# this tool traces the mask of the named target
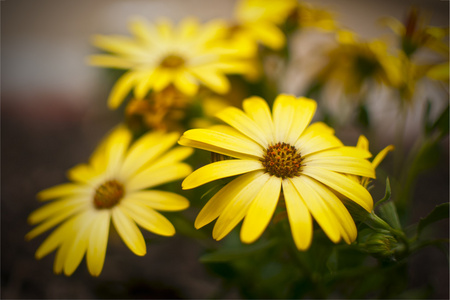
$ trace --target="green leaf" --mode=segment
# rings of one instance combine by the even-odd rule
[[[449,203],[442,203],[444,204],[437,205],[434,209],[429,215],[424,218],[421,218],[418,225],[417,232],[417,236],[418,234],[419,236],[423,229],[429,225],[441,220],[448,218],[449,218]]]
[[[389,201],[379,207],[379,213],[383,220],[384,219],[392,228],[396,229],[401,230],[401,226],[395,204],[391,201]]]
[[[389,179],[387,176],[386,181],[386,185],[385,194],[383,198],[376,203],[374,207],[376,207],[385,202],[389,200],[390,200],[391,196],[391,188]]]
[[[230,261],[247,257],[257,252],[270,248],[276,244],[276,240],[273,240],[265,242],[251,245],[243,245],[242,247],[230,249],[221,249],[217,251],[210,253],[201,256],[199,260],[204,263],[225,262]]]

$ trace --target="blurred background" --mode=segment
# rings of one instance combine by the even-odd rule
[[[164,16],[176,21],[186,16],[196,16],[203,21],[215,18],[231,18],[235,0],[98,0],[94,1],[84,0],[4,0],[0,2],[1,14],[1,65],[2,69],[1,90],[1,159],[2,164],[1,215],[1,298],[209,298],[213,297],[240,298],[239,293],[231,288],[225,294],[217,295],[221,280],[210,273],[198,260],[203,248],[191,240],[181,236],[160,240],[149,246],[147,256],[136,257],[118,240],[110,239],[104,271],[99,278],[91,278],[83,262],[71,278],[52,273],[53,253],[39,261],[34,259],[34,253],[43,237],[26,242],[23,237],[32,228],[25,221],[30,212],[40,206],[34,197],[38,191],[65,181],[65,170],[87,159],[101,137],[122,119],[120,112],[107,110],[106,100],[112,84],[104,70],[86,65],[86,56],[99,52],[90,44],[93,34],[128,34],[127,23],[132,16],[140,15],[151,21]],[[372,38],[388,35],[389,30],[378,25],[379,17],[390,16],[402,20],[412,4],[427,13],[431,26],[449,26],[449,1],[437,0],[377,0],[321,0],[312,2],[335,12],[337,20],[363,37]],[[448,155],[447,139],[437,167],[421,176],[414,193],[417,207],[411,221],[416,221],[430,211],[437,204],[447,201],[449,196]],[[410,283],[414,286],[433,285],[435,298],[448,298],[449,276],[447,259],[435,249],[430,248],[411,257]],[[381,141],[386,145],[393,141],[393,129],[386,125],[386,119],[394,117],[386,107],[381,107],[376,121],[380,124]],[[308,76],[308,69],[298,69],[291,80],[286,80],[283,92],[300,93]],[[413,139],[417,134],[424,103],[418,102],[408,120],[407,138]],[[436,101],[436,110],[446,105],[448,95],[430,85],[423,87],[424,99],[428,95]],[[448,220],[439,223],[441,236],[448,237]],[[196,215],[197,211],[191,209],[188,214]]]

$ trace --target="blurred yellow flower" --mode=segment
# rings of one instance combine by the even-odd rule
[[[385,17],[380,20],[380,23],[390,28],[393,32],[399,36],[403,52],[409,57],[422,47],[426,47],[443,55],[448,58],[449,49],[448,42],[443,40],[448,35],[449,31],[448,27],[444,28],[425,25],[425,19],[419,16],[419,12],[416,8],[412,8],[408,13],[404,24],[398,20],[392,17]]]
[[[191,154],[192,149],[180,147],[170,150],[180,136],[176,133],[166,134],[159,132],[148,133],[130,145],[132,137],[130,132],[123,127],[118,127],[103,141],[92,155],[89,163],[76,166],[68,171],[68,177],[72,182],[55,186],[40,192],[37,197],[43,201],[54,200],[30,214],[28,221],[32,224],[40,224],[26,235],[26,239],[31,239],[55,226],[61,224],[46,239],[37,250],[35,256],[39,259],[57,249],[54,265],[54,272],[58,274],[62,272],[69,277],[75,270],[85,254],[89,272],[94,276],[98,276],[103,268],[111,220],[120,237],[132,252],[139,256],[146,255],[146,245],[142,234],[137,225],[158,235],[171,236],[175,234],[175,229],[171,223],[156,210],[169,211],[183,210],[189,206],[188,200],[177,194],[165,191],[147,189],[162,184],[183,178],[191,172],[191,167],[180,161]]]
[[[329,62],[322,71],[321,76],[323,80],[330,80],[340,82],[343,86],[345,93],[351,94],[360,92],[364,85],[368,80],[373,79],[379,83],[383,83],[388,86],[397,87],[401,81],[400,62],[398,58],[388,53],[387,44],[380,40],[375,40],[367,42],[359,40],[352,32],[341,30],[337,34],[339,45],[328,53]]]
[[[286,40],[285,35],[278,26],[284,22],[290,13],[292,13],[297,4],[297,0],[280,0],[276,1],[268,0],[239,0],[236,6],[235,13],[235,22],[230,27],[232,34],[238,36],[239,40],[245,41],[248,51],[255,50],[258,42],[272,49],[279,49],[286,44]],[[254,43],[249,43],[250,40]]]
[[[258,97],[252,97],[243,101],[243,111],[234,107],[230,107],[218,113],[217,117],[229,125],[217,125],[207,129],[195,129],[186,131],[180,139],[180,144],[218,153],[233,158],[211,163],[195,171],[184,180],[181,186],[185,189],[191,189],[217,179],[239,175],[213,196],[200,212],[195,221],[195,227],[199,228],[218,218],[213,230],[213,238],[219,240],[225,237],[245,216],[240,235],[243,242],[250,243],[258,239],[268,225],[279,201],[280,195],[284,196],[289,221],[294,241],[299,250],[303,250],[309,247],[312,239],[314,218],[331,240],[336,243],[342,239],[349,244],[355,240],[357,232],[353,219],[336,194],[344,195],[370,212],[373,206],[372,197],[365,188],[347,177],[350,174],[374,178],[374,170],[367,158],[371,156],[368,151],[354,147],[346,147],[334,135],[334,130],[319,122],[308,126],[316,110],[316,101],[302,97],[298,98],[288,95],[279,95],[275,100],[272,114],[265,100]]]
[[[175,29],[170,21],[164,20],[151,24],[141,19],[133,20],[130,24],[130,31],[134,34],[134,38],[119,36],[95,36],[94,41],[95,46],[110,53],[90,56],[89,63],[97,66],[129,70],[116,83],[111,92],[108,101],[109,108],[117,108],[133,88],[135,98],[142,100],[150,90],[158,92],[172,84],[182,92],[188,95],[193,95],[197,92],[199,85],[203,85],[218,93],[226,93],[230,87],[226,74],[240,74],[248,72],[249,65],[240,59],[240,55],[237,50],[225,45],[222,41],[227,33],[224,22],[214,20],[201,26],[196,19],[188,18],[181,21]]]
[[[337,29],[338,27],[334,17],[333,13],[329,11],[322,8],[317,7],[311,4],[303,1],[299,3],[297,11],[297,17],[298,23],[301,28],[311,27],[326,31],[332,31]]]

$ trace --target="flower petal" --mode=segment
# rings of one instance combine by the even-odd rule
[[[290,179],[287,179],[282,182],[284,198],[285,198],[286,208],[291,229],[293,238],[296,245],[299,250],[304,250],[308,249],[311,243],[313,234],[313,224],[311,215],[305,203],[305,201],[299,193],[298,193]]]
[[[321,167],[325,169],[337,172],[349,174],[357,175],[365,177],[375,178],[375,171],[371,163],[367,160],[353,157],[343,156],[334,156],[328,157],[320,156],[316,157],[313,153],[305,158],[302,162],[303,165]]]
[[[69,276],[73,274],[73,273],[79,265],[87,250],[88,243],[92,224],[95,220],[96,212],[92,211],[88,211],[81,216],[78,221],[75,225],[73,235],[70,241],[70,248],[67,254],[64,264],[63,270],[65,275]]]
[[[112,89],[108,98],[108,107],[111,109],[115,109],[120,106],[124,99],[128,94],[134,85],[139,81],[141,77],[141,72],[129,71],[120,77],[116,82]]]
[[[233,107],[228,107],[218,113],[216,116],[223,121],[236,129],[253,140],[259,144],[264,148],[268,148],[268,140],[263,130],[249,117],[241,110],[237,108]]]
[[[131,201],[127,201],[125,199],[120,203],[120,208],[129,216],[140,226],[149,231],[159,235],[166,236],[173,236],[175,233],[175,229],[169,220],[167,220],[164,216],[152,209],[143,205],[137,204]]]
[[[329,135],[319,134],[315,135],[311,134],[312,135],[304,135],[300,136],[295,145],[296,148],[300,150],[301,155],[304,156],[317,152],[325,150],[344,146],[343,145],[342,142],[336,137],[333,135]]]
[[[193,171],[190,165],[183,163],[177,163],[172,165],[159,168],[156,169],[154,168],[145,169],[131,177],[127,183],[126,188],[127,192],[133,192],[142,189],[148,188],[159,185],[165,183],[171,182],[185,177]]]
[[[309,176],[326,185],[333,189],[344,196],[355,202],[365,209],[366,211],[371,212],[373,207],[373,201],[372,197],[368,191],[364,187],[359,184],[348,178],[344,175],[318,167],[314,167],[304,166],[302,170],[302,174]]]
[[[38,200],[43,201],[70,196],[76,194],[88,194],[90,190],[90,188],[86,188],[86,186],[80,184],[70,183],[65,183],[48,188],[38,193],[37,196]]]
[[[109,231],[111,219],[111,214],[110,210],[102,210],[97,212],[96,218],[92,225],[89,237],[89,242],[86,257],[88,269],[92,276],[99,276],[103,268],[109,234]]]
[[[237,175],[264,168],[261,162],[256,160],[238,160],[225,160],[212,163],[202,167],[198,169],[185,178],[182,184],[183,189],[191,189],[204,184],[218,179],[232,176]]]
[[[296,100],[295,96],[290,95],[280,94],[275,100],[273,107],[273,115],[275,134],[275,140],[278,142],[282,142],[286,141],[287,135],[293,121],[295,117],[294,114],[295,110],[293,108]]]
[[[73,197],[68,197],[57,200],[47,204],[37,209],[30,214],[27,221],[31,224],[35,224],[40,222],[57,214],[63,211],[69,211],[74,210],[76,211],[78,206],[84,206],[90,199],[86,196],[71,196]]]
[[[260,237],[272,218],[280,196],[281,184],[282,179],[278,177],[269,175],[266,173],[262,176],[267,178],[265,183],[259,191],[256,197],[252,202],[243,223],[240,235],[242,243],[251,243]]]
[[[213,221],[215,219],[221,214],[229,202],[233,201],[249,184],[256,180],[264,174],[262,171],[255,171],[240,176],[231,181],[211,198],[202,209],[198,215],[195,221],[194,226],[198,229]]]
[[[193,153],[194,149],[187,147],[176,147],[171,150],[165,154],[159,157],[156,161],[152,162],[152,166],[151,167],[156,169],[159,168],[181,161],[188,157]]]
[[[291,178],[291,180],[295,187],[298,193],[305,199],[305,203],[314,218],[329,238],[329,239],[335,243],[339,242],[341,237],[339,228],[339,224],[336,218],[333,213],[321,197],[316,190],[316,186],[311,186],[311,185],[307,177],[303,176]]]
[[[115,228],[124,242],[132,252],[139,256],[142,256],[146,254],[146,248],[145,241],[139,229],[133,220],[120,209],[120,206],[116,206],[112,211],[112,220]]]
[[[253,96],[243,101],[243,108],[246,114],[254,121],[259,125],[267,137],[269,145],[274,143],[274,129],[273,122],[269,106],[265,100],[257,96]]]
[[[206,144],[201,149],[212,151],[222,154],[233,156],[234,153],[240,153],[252,156],[258,158],[263,156],[263,148],[250,139],[244,139],[224,133],[209,129],[193,129],[185,132],[178,142],[182,145],[190,146],[193,143],[185,143],[186,140],[189,140],[202,143],[200,145]],[[213,150],[220,149],[220,152]]]
[[[312,119],[316,110],[317,104],[314,100],[303,97],[300,97],[294,101],[293,106],[294,113],[294,117],[290,125],[288,133],[285,141],[291,145],[294,145],[305,129],[308,126]]]
[[[245,216],[253,200],[254,200],[258,193],[268,180],[268,176],[262,172],[258,172],[260,176],[257,177],[246,186],[237,193],[233,198],[228,201],[228,203],[220,215],[213,229],[213,239],[219,240],[226,236]]]
[[[136,205],[140,205],[147,206],[156,210],[165,211],[177,211],[186,209],[189,205],[189,201],[184,197],[178,194],[170,192],[165,191],[153,190],[146,190],[134,192],[128,195],[126,199],[131,202],[135,203]]]

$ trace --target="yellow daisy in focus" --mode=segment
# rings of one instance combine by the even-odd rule
[[[260,43],[272,49],[279,49],[285,44],[286,40],[285,35],[278,26],[282,24],[293,11],[297,4],[297,0],[280,0],[276,1],[268,0],[239,0],[236,6],[234,15],[236,20],[231,26],[232,33],[241,41],[247,41],[245,45],[250,48],[248,41],[254,41],[253,45]]]
[[[195,221],[195,227],[200,228],[217,218],[213,231],[213,238],[219,240],[226,236],[240,221],[244,219],[240,234],[241,240],[246,243],[250,243],[258,239],[268,225],[276,208],[280,195],[284,196],[289,221],[294,241],[299,250],[306,250],[311,244],[314,218],[329,238],[336,243],[342,239],[348,244],[355,240],[357,233],[354,221],[338,196],[343,195],[370,212],[373,206],[373,200],[368,191],[358,183],[348,178],[348,174],[374,178],[374,168],[367,159],[371,155],[367,150],[344,146],[334,134],[334,130],[320,122],[309,125],[316,109],[316,104],[314,100],[286,95],[280,95],[275,100],[272,114],[265,100],[258,97],[252,97],[243,101],[243,111],[233,107],[226,108],[216,116],[229,125],[217,125],[207,129],[195,129],[186,131],[180,139],[179,144],[197,148],[228,156],[232,158],[211,163],[195,171],[184,180],[181,186],[185,189],[190,189],[217,179],[239,175],[213,196],[200,212]]]
[[[69,277],[75,270],[85,254],[89,272],[94,276],[98,276],[103,268],[111,220],[120,237],[132,252],[139,256],[146,255],[146,245],[142,234],[137,225],[158,235],[171,236],[175,234],[174,226],[156,210],[167,211],[176,211],[186,209],[189,205],[188,199],[171,192],[147,189],[169,182],[183,178],[191,172],[191,167],[180,161],[192,153],[192,149],[180,147],[169,150],[176,142],[179,137],[178,133],[166,134],[159,132],[148,133],[130,145],[132,135],[125,127],[118,127],[104,140],[93,154],[88,164],[81,164],[69,170],[68,177],[72,182],[55,186],[40,192],[37,197],[42,201],[53,201],[30,214],[28,222],[38,225],[26,235],[26,239],[31,239],[60,224],[46,239],[37,250],[35,256],[39,259],[57,249],[54,265],[54,272],[58,274],[62,272]]]
[[[108,101],[109,108],[117,108],[132,89],[136,98],[141,99],[145,97],[150,90],[157,92],[161,91],[169,85],[173,85],[182,92],[188,95],[193,95],[197,92],[199,85],[203,85],[218,93],[226,93],[230,86],[225,74],[238,74],[247,73],[249,66],[241,60],[237,50],[227,47],[221,42],[226,34],[225,24],[220,21],[214,21],[201,25],[195,19],[189,18],[181,21],[176,28],[169,21],[163,20],[152,24],[140,19],[133,20],[130,24],[130,30],[135,38],[120,36],[95,36],[94,41],[95,46],[110,53],[91,56],[89,61],[91,65],[128,70],[116,83],[111,92]]]

